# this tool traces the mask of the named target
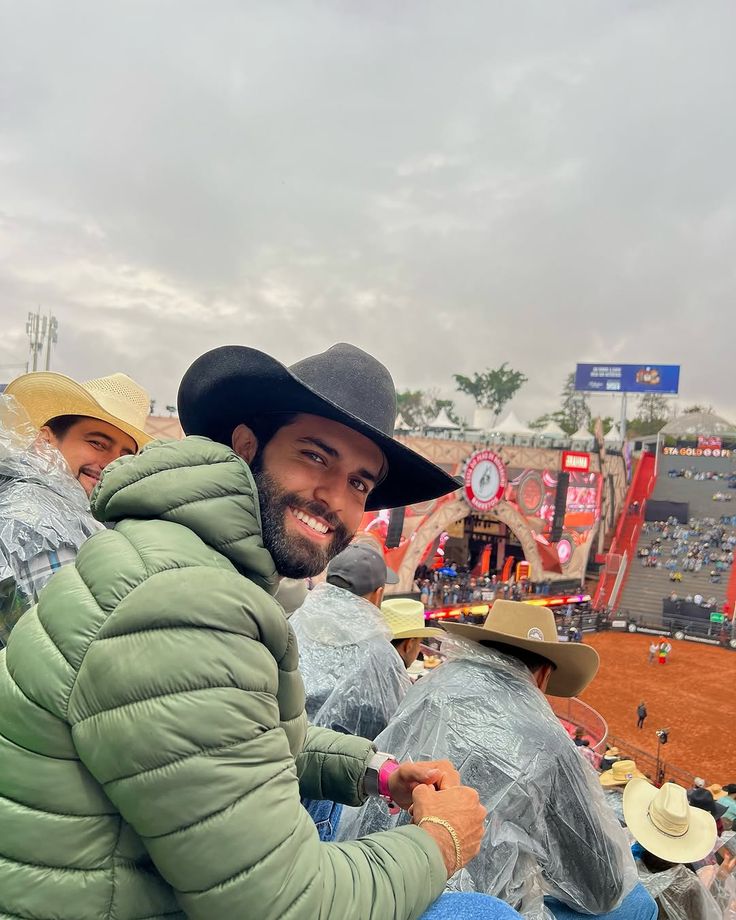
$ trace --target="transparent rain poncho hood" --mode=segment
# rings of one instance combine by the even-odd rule
[[[400,702],[411,685],[404,663],[391,644],[392,634],[375,606],[348,591],[323,582],[313,589],[302,606],[289,619],[297,637],[300,656],[300,669],[305,685],[307,715],[313,724],[372,739],[385,728]]]
[[[449,659],[413,686],[386,730],[376,740],[376,747],[402,760],[449,759],[459,770],[463,783],[477,789],[488,814],[486,831],[479,855],[447,882],[450,890],[477,891],[494,895],[533,920],[551,917],[542,899],[548,893],[580,912],[598,914],[612,910],[636,884],[636,870],[624,831],[605,802],[596,773],[580,755],[523,664],[499,652],[454,637],[443,641],[442,650]],[[371,799],[360,809],[344,809],[337,839],[348,840],[409,822],[406,812],[392,817],[379,799]]]
[[[36,602],[40,582],[30,577],[29,563],[40,554],[56,551],[64,547],[76,552],[86,539],[102,527],[91,515],[88,498],[83,488],[73,477],[61,453],[47,443],[38,440],[38,433],[17,401],[10,396],[0,396],[0,647],[21,614]]]

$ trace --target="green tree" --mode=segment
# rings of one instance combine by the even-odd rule
[[[637,416],[626,425],[631,435],[638,435],[653,434],[657,432],[666,424],[670,414],[668,400],[662,394],[652,393],[646,393],[641,396],[638,403]]]
[[[479,407],[489,409],[494,412],[494,423],[504,407],[513,397],[528,379],[524,374],[507,366],[505,361],[500,367],[486,370],[483,374],[474,373],[472,378],[457,374],[453,375],[457,390],[471,396]]]
[[[460,425],[461,423],[452,400],[439,398],[435,390],[426,391],[422,390],[406,390],[397,392],[397,401],[398,411],[409,426],[413,428],[422,428],[434,419],[444,407],[453,423]]]
[[[575,391],[575,374],[571,373],[566,377],[561,394],[561,406],[559,412],[554,414],[554,418],[563,430],[568,434],[573,434],[582,426],[590,429],[591,413],[587,395],[583,392]]]

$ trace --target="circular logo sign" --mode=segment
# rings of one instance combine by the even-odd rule
[[[464,495],[469,505],[475,510],[482,512],[487,512],[497,505],[503,497],[507,484],[507,475],[505,466],[500,457],[490,450],[481,450],[472,455],[466,465],[464,481]]]
[[[539,641],[544,641],[544,635],[541,629],[537,627],[533,627],[528,631],[527,638],[529,639]]]

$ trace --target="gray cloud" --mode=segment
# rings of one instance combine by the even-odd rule
[[[736,9],[729,0],[646,2],[448,2],[393,4],[177,2],[71,3],[0,3],[0,299],[4,321],[0,365],[25,360],[24,315],[38,303],[55,311],[62,327],[54,368],[80,378],[123,369],[145,384],[162,405],[173,400],[182,370],[204,349],[232,340],[260,347],[288,362],[342,339],[367,347],[388,364],[400,385],[438,387],[452,396],[451,375],[508,361],[531,378],[514,405],[522,419],[554,407],[564,375],[580,360],[660,361],[682,364],[683,401],[706,401],[736,417],[729,377],[736,226],[736,126],[731,115],[736,66],[731,46]]]

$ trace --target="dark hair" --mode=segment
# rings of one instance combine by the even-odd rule
[[[549,665],[554,669],[557,669],[553,662],[546,658],[526,649],[508,645],[493,641],[495,642],[482,642],[481,644],[487,647],[492,648],[508,656],[516,659],[526,666],[530,672],[535,673],[543,667]]]
[[[64,438],[71,428],[80,421],[86,417],[82,415],[61,415],[53,418],[47,421],[43,427],[48,427],[55,437],[60,441]]]
[[[354,594],[353,586],[339,575],[330,575],[328,574],[326,578],[326,582],[331,585],[350,592]]]
[[[254,434],[258,441],[258,450],[261,452],[280,429],[292,423],[296,418],[298,414],[294,412],[290,413],[285,413],[260,414],[243,418],[241,423],[246,425]]]
[[[733,783],[723,786],[723,790],[729,795],[736,794],[736,784]]]
[[[665,860],[655,855],[645,848],[642,848],[641,860],[650,872],[655,873],[659,873],[670,869],[677,864]]]

